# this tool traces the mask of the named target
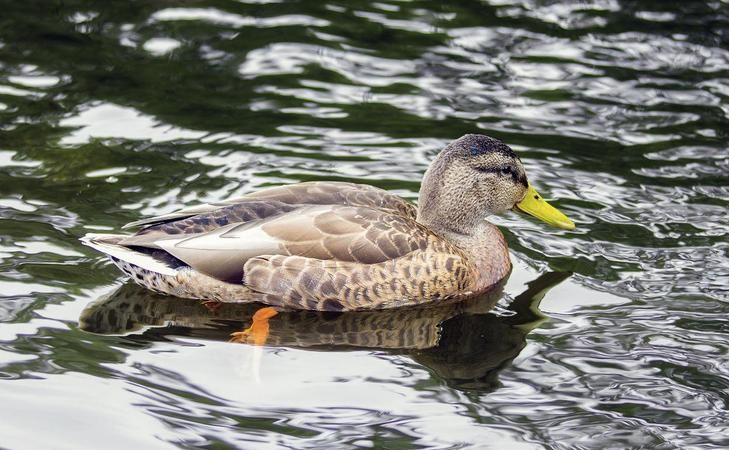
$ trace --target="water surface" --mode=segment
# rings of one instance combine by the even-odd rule
[[[88,448],[266,448],[723,449],[729,447],[729,319],[729,149],[729,4],[721,1],[676,2],[597,0],[583,2],[522,0],[432,2],[146,1],[73,1],[0,3],[0,447],[9,449]],[[228,333],[246,325],[253,310],[244,304],[213,312],[195,304],[157,297],[130,286],[117,269],[76,240],[86,232],[114,230],[139,217],[250,192],[263,187],[312,180],[339,180],[369,183],[416,201],[421,176],[442,145],[469,131],[501,138],[519,152],[538,190],[578,223],[575,232],[558,231],[513,214],[493,219],[507,235],[515,268],[501,294],[452,308],[359,315],[286,314],[274,323],[269,347],[227,344]]]

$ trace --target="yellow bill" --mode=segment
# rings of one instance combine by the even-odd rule
[[[523,200],[517,203],[515,207],[521,211],[539,219],[548,224],[562,229],[571,230],[575,229],[575,224],[561,212],[545,201],[530,184],[528,190]]]

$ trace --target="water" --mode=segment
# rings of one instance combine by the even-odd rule
[[[0,24],[0,449],[265,448],[721,449],[729,447],[729,320],[729,175],[729,5],[725,2],[549,1],[427,2],[89,1],[1,2]],[[519,151],[535,186],[578,223],[574,233],[555,230],[515,215],[495,219],[507,235],[515,268],[501,295],[454,307],[361,315],[283,314],[273,320],[269,347],[227,344],[228,334],[246,325],[254,309],[236,305],[212,312],[196,304],[157,297],[130,286],[115,268],[76,239],[88,231],[113,230],[139,217],[249,192],[267,186],[310,180],[344,180],[370,183],[415,200],[426,164],[445,143],[469,131],[500,137]]]

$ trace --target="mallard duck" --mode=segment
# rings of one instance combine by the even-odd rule
[[[470,133],[448,144],[433,161],[423,177],[418,207],[391,193],[368,185],[339,182],[310,182],[270,188],[220,203],[202,205],[134,222],[124,226],[141,228],[134,234],[87,234],[81,241],[105,254],[137,283],[159,293],[216,302],[261,302],[277,308],[329,311],[370,310],[417,306],[462,299],[486,292],[509,274],[511,265],[505,240],[498,228],[484,219],[490,215],[519,210],[560,228],[573,229],[575,224],[545,201],[528,182],[523,165],[512,149],[497,139]],[[275,313],[262,312],[264,319]]]

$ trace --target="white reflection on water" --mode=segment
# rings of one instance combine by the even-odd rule
[[[79,114],[62,119],[58,125],[65,127],[77,127],[77,129],[69,133],[60,140],[60,145],[73,146],[88,143],[91,139],[100,138],[117,138],[135,140],[149,140],[153,142],[161,142],[179,139],[198,139],[206,135],[206,132],[190,130],[162,123],[153,117],[144,114],[132,108],[101,102],[92,102],[81,107]]]
[[[156,56],[162,56],[170,53],[181,46],[183,43],[175,39],[167,38],[153,38],[148,40],[143,44],[143,48],[147,51]]]
[[[153,13],[150,19],[153,21],[196,21],[207,22],[211,24],[227,26],[235,28],[239,28],[248,26],[257,27],[302,26],[323,27],[330,25],[330,21],[303,15],[285,15],[265,18],[251,17],[247,17],[213,8],[168,8]]]
[[[0,384],[0,395],[3,399],[4,409],[9,407],[13,414],[4,414],[0,426],[3,446],[37,450],[53,448],[58,450],[99,447],[124,450],[132,448],[147,449],[175,449],[176,432],[141,409],[138,404],[140,400],[132,385],[124,388],[111,381],[76,372],[60,375],[52,375],[44,379],[26,379]],[[33,428],[41,428],[43,432],[33,432]]]

